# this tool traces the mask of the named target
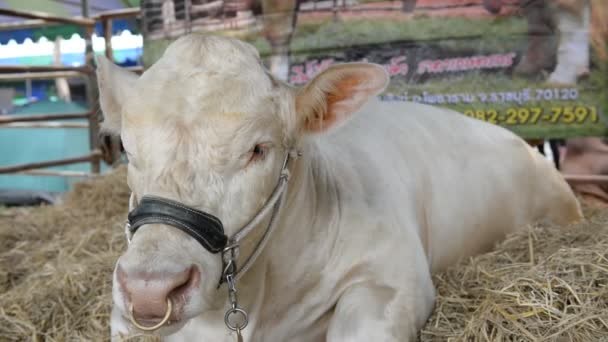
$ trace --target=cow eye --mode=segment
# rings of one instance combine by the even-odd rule
[[[253,153],[256,155],[263,156],[264,152],[264,151],[261,145],[258,144],[257,146],[256,144],[253,150]]]
[[[265,157],[267,148],[261,144],[256,144],[251,151],[251,155],[249,163],[257,161],[262,159]]]

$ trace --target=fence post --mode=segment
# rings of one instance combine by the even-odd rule
[[[338,20],[338,5],[337,0],[333,0],[332,6],[333,20],[335,22],[339,21]]]
[[[96,85],[95,87],[96,80],[95,73],[90,73],[85,79],[87,103],[91,113],[89,117],[89,143],[92,154],[99,150],[99,124],[98,115],[99,111],[97,105],[98,93]],[[96,26],[94,25],[86,25],[84,28],[85,52],[85,65],[89,67],[94,67],[94,53],[92,43],[92,36]],[[91,173],[100,173],[100,158],[96,157],[91,160]],[[88,0],[82,0],[82,15],[85,19],[89,17],[89,7]]]
[[[112,47],[111,41],[112,37],[112,28],[113,22],[111,18],[102,18],[102,24],[104,33],[105,47],[105,55],[110,61],[114,62],[113,52]],[[109,146],[104,146],[109,149],[108,154],[108,158],[104,158],[109,163],[113,165],[119,160],[120,152],[120,137],[112,135],[111,137],[104,136],[105,142],[107,142],[109,139]],[[103,144],[107,145],[106,143]]]

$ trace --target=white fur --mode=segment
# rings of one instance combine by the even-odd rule
[[[274,76],[283,81],[287,81],[289,76],[289,57],[287,52],[281,52],[272,55],[270,59],[270,70]]]
[[[590,55],[590,23],[591,11],[589,1],[585,0],[577,2],[579,8],[576,12],[558,5],[554,6],[553,13],[559,34],[559,43],[557,51],[557,64],[555,69],[549,77],[548,82],[556,84],[571,85],[576,84],[578,77],[589,73]]]
[[[108,117],[121,115],[123,140],[131,156],[128,181],[138,198],[146,194],[166,196],[218,216],[230,236],[261,207],[275,184],[286,148],[296,146],[304,155],[293,163],[289,189],[277,229],[253,267],[237,284],[240,305],[248,311],[251,319],[243,334],[246,341],[412,341],[433,309],[435,292],[430,275],[462,258],[488,249],[507,233],[543,218],[564,222],[580,218],[580,208],[570,189],[550,163],[507,130],[446,110],[414,103],[388,104],[372,100],[336,129],[309,135],[302,127],[301,115],[311,108],[296,108],[296,97],[307,95],[271,78],[250,46],[233,39],[190,35],[172,44],[160,61],[143,74],[123,104],[103,113]],[[222,321],[228,305],[225,286],[216,291],[221,265],[219,255],[211,255],[194,240],[175,228],[158,225],[142,226],[118,262],[126,272],[176,272],[195,264],[202,273],[201,285],[189,299],[179,323],[159,330],[170,341],[235,341]],[[126,300],[114,280],[112,334],[127,333]],[[370,83],[384,87],[386,75],[357,64],[342,68],[352,75],[360,67]],[[247,165],[248,151],[259,141],[270,145],[265,159]],[[121,81],[101,87],[102,94],[120,93]],[[261,230],[243,246],[242,255],[248,255]],[[331,69],[318,77],[343,77],[337,69]],[[369,97],[383,89],[365,90]],[[103,66],[98,73],[113,72]],[[353,89],[353,98],[362,95]]]

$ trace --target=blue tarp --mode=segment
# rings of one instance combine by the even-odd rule
[[[0,165],[4,166],[81,156],[90,153],[88,129],[84,128],[5,128],[0,131]],[[0,175],[0,189],[10,189],[31,190],[51,192],[63,192],[69,189],[76,178],[50,176],[10,175]],[[37,113],[51,114],[55,113],[76,112],[87,111],[85,106],[75,103],[41,101],[17,109],[16,113],[10,115],[21,115]],[[53,169],[90,172],[91,168],[90,163],[82,163],[52,168]],[[103,170],[108,170],[105,164]]]

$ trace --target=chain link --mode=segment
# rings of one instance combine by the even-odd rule
[[[223,282],[227,283],[228,293],[228,297],[230,304],[230,308],[226,311],[224,319],[227,327],[236,333],[237,337],[237,342],[243,342],[242,330],[248,326],[248,313],[239,306],[236,285],[237,280],[242,273],[247,271],[253,262],[259,255],[273,229],[281,204],[283,193],[286,190],[290,175],[288,167],[290,158],[294,158],[301,155],[301,153],[291,149],[287,154],[284,161],[278,183],[270,198],[258,214],[244,227],[232,236],[227,245],[222,252],[223,271],[218,284],[218,290]],[[246,260],[241,269],[237,269],[237,261],[239,250],[239,244],[242,238],[250,233],[253,228],[255,228],[263,216],[267,214],[269,210],[272,210],[270,221],[262,238],[254,249],[254,251]],[[234,316],[240,316],[241,319],[234,322],[230,319]]]
[[[227,283],[228,293],[228,297],[231,307],[227,310],[224,318],[226,326],[231,330],[236,332],[237,336],[237,342],[243,342],[243,338],[241,332],[248,324],[248,316],[245,310],[244,310],[238,306],[238,299],[235,275],[237,269],[236,260],[236,249],[238,249],[238,245],[234,245],[225,249],[223,255],[225,265],[223,277]],[[230,318],[236,316],[241,316],[241,319],[233,323]]]

